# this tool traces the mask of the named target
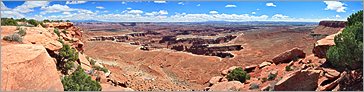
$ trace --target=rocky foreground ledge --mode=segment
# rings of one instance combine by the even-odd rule
[[[101,71],[95,70],[94,67],[103,67],[100,63],[96,62],[93,64],[91,64],[87,55],[83,54],[84,49],[83,48],[82,31],[79,27],[73,26],[73,23],[69,22],[48,22],[50,23],[45,23],[43,27],[39,25],[37,27],[15,26],[1,26],[2,31],[1,32],[2,37],[1,44],[1,59],[2,73],[1,80],[2,84],[1,86],[1,90],[6,91],[64,91],[64,87],[61,82],[62,76],[68,76],[64,74],[58,69],[57,62],[57,54],[59,54],[59,50],[66,44],[70,46],[75,49],[78,54],[78,59],[73,63],[77,66],[81,66],[92,79],[101,82],[101,86],[103,91],[117,90],[121,90],[132,91],[133,89],[123,87],[110,82],[110,81],[114,79],[107,78],[112,74],[109,72],[105,73]],[[19,33],[20,30],[27,32],[25,33]],[[12,39],[3,38],[8,36]],[[74,71],[70,71],[69,75],[70,74]],[[94,73],[88,73],[92,71]]]

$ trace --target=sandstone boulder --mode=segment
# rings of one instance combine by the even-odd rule
[[[216,77],[212,77],[209,81],[210,84],[215,84],[219,82],[222,78],[222,76],[214,76]]]
[[[330,35],[324,38],[319,40],[314,44],[314,49],[313,47],[312,51],[315,55],[316,56],[321,58],[325,58],[326,57],[326,53],[329,48],[335,45],[334,38],[334,37],[342,32],[341,29],[338,33]]]
[[[1,89],[4,91],[63,91],[63,86],[61,82],[60,77],[57,72],[55,63],[53,59],[49,55],[46,50],[42,45],[24,44],[18,44],[16,45],[11,45],[3,46],[1,52],[1,62],[2,69],[1,82],[2,84]]]
[[[324,73],[325,71],[325,76],[330,79],[335,79],[339,77],[340,76],[340,72],[336,71],[337,70],[327,68],[323,68]]]
[[[134,90],[130,88],[126,88],[117,86],[113,86],[109,84],[100,84],[102,88],[102,91],[134,91]]]
[[[48,49],[52,51],[54,51],[58,50],[62,48],[62,44],[58,41],[58,39],[57,35],[53,34],[46,29],[45,28],[35,27],[25,27],[24,30],[26,30],[26,34],[23,38],[23,42],[27,44],[39,44],[43,45],[46,49]]]
[[[261,62],[263,63],[259,64],[259,68],[263,68],[263,67],[271,65],[271,63],[269,62]]]
[[[214,85],[210,87],[209,91],[237,91],[241,89],[241,87],[242,89],[244,85],[240,82],[238,81],[231,81],[227,82],[221,82]]]
[[[281,63],[285,63],[289,62],[295,58],[303,58],[305,57],[305,53],[303,52],[304,51],[298,48],[294,48],[290,50],[289,50],[278,55],[273,58],[272,61],[273,63],[277,64]]]
[[[281,91],[294,91],[298,90],[303,91],[314,91],[318,86],[318,81],[320,74],[321,71],[317,70],[309,70],[305,71],[301,70],[302,71],[297,71],[285,76],[279,81],[275,84],[274,89],[274,90]]]
[[[82,68],[86,70],[91,70],[91,66],[90,62],[89,62],[84,54],[80,53],[77,55],[79,56],[79,60],[77,61],[79,61]]]

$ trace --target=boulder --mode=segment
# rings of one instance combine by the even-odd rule
[[[78,54],[79,58],[78,61],[80,62],[81,68],[85,69],[86,70],[91,70],[91,66],[90,62],[89,62],[84,54],[80,53]]]
[[[2,68],[1,83],[2,83],[1,90],[6,91],[64,91],[63,86],[61,82],[60,77],[57,71],[55,62],[50,56],[42,45],[26,44],[18,44],[16,45],[12,45],[2,46],[1,55],[1,64]]]
[[[318,86],[318,81],[320,74],[321,71],[317,70],[306,70],[308,71],[300,70],[302,71],[297,71],[292,73],[285,76],[279,81],[275,84],[274,89],[274,90],[281,91],[298,91],[296,90],[303,91],[314,91]]]
[[[317,89],[315,90],[318,91],[324,91],[337,90],[336,86],[337,87],[340,85],[338,85],[341,80],[342,80],[346,73],[342,73],[342,74],[337,75],[340,76],[340,77],[335,80],[334,78],[334,80],[329,78],[325,78],[324,76],[323,80],[324,79],[323,81],[319,81],[319,85]]]
[[[222,76],[214,76],[216,77],[212,77],[209,81],[210,84],[215,84],[219,82],[222,78]]]
[[[272,59],[272,62],[276,64],[283,63],[287,63],[294,59],[295,58],[304,58],[305,56],[305,54],[301,49],[297,48],[293,48],[293,49],[287,51],[280,54],[276,56]]]
[[[248,73],[253,71],[254,69],[258,67],[258,65],[249,65],[251,66],[246,66],[244,69],[244,71],[248,72]]]
[[[210,87],[209,91],[237,91],[241,89],[241,87],[242,89],[244,85],[240,82],[238,81],[231,81],[227,82],[221,82],[214,85]]]
[[[57,35],[53,34],[46,29],[45,28],[35,27],[25,27],[24,30],[26,30],[26,34],[23,38],[23,42],[27,44],[42,44],[45,48],[49,50],[54,51],[58,50],[62,48],[62,44],[58,41],[58,39]]]
[[[271,65],[271,63],[269,62],[261,62],[263,63],[259,64],[259,68],[263,68],[263,67]]]
[[[320,58],[324,58],[326,57],[326,53],[329,48],[335,45],[334,38],[334,37],[342,32],[342,31],[341,29],[338,33],[330,35],[324,38],[319,40],[314,44],[314,49],[313,47],[312,51],[314,54],[316,56]]]
[[[337,71],[333,69],[327,68],[323,68],[324,73],[325,71],[325,76],[330,79],[335,79],[339,77],[340,76],[340,72]]]
[[[102,91],[134,91],[134,90],[130,88],[126,88],[117,86],[115,86],[108,84],[104,83],[106,84],[100,84],[102,88]]]

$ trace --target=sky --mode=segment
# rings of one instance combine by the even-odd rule
[[[1,4],[1,18],[24,18],[40,20],[46,19],[55,20],[93,20],[111,22],[194,22],[217,21],[242,22],[247,21],[277,21],[300,22],[317,22],[323,20],[346,20],[347,17],[363,8],[363,3],[360,1],[303,1],[299,2],[279,1],[237,1],[233,2],[221,1],[141,1],[137,2],[117,1],[41,1],[3,1]]]

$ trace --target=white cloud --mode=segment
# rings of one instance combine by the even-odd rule
[[[266,3],[266,6],[272,7],[276,7],[277,6],[273,3]]]
[[[261,9],[258,8],[255,10],[259,11]]]
[[[66,1],[66,4],[82,4],[88,2],[86,1]]]
[[[149,12],[145,13],[145,15],[150,16],[152,16],[165,15],[169,13],[165,10],[160,10],[159,12],[153,11],[155,12]]]
[[[128,7],[127,9],[129,10],[133,8]]]
[[[104,11],[102,11],[106,13],[110,11],[106,10]]]
[[[66,5],[55,4],[51,6],[41,7],[41,11],[42,9],[43,11],[39,13],[42,15],[49,13],[65,12],[75,11],[78,9],[75,9],[71,8]]]
[[[345,4],[338,1],[324,1],[324,3],[328,6],[324,9],[327,10],[336,10],[336,12],[347,12],[345,11],[346,9],[345,5],[344,7]]]
[[[198,6],[198,7],[202,5],[200,4],[195,5]]]
[[[158,0],[159,1],[154,1],[154,3],[166,3],[166,1],[162,1]]]
[[[126,12],[129,14],[142,14],[144,12],[141,10],[130,10]]]
[[[67,15],[72,13],[68,12],[63,12],[62,14],[63,14]]]
[[[217,14],[219,12],[215,11],[211,11],[208,13],[213,14]]]
[[[126,4],[127,3],[123,1],[122,4]]]
[[[226,7],[231,8],[236,7],[238,6],[234,5],[229,4],[224,7]]]
[[[339,18],[342,16],[337,15],[334,17]]]
[[[184,5],[184,3],[182,2],[177,3],[180,5]]]
[[[251,12],[251,14],[256,14],[256,12]]]
[[[288,16],[287,16],[280,14],[276,14],[272,16],[272,19],[279,19],[277,20],[287,19],[290,17]]]
[[[27,13],[32,12],[35,10],[32,8],[41,7],[48,5],[50,3],[47,1],[27,1],[25,2],[21,5],[14,8],[13,11],[15,11],[21,13]]]
[[[106,9],[102,6],[96,6],[97,9]]]

